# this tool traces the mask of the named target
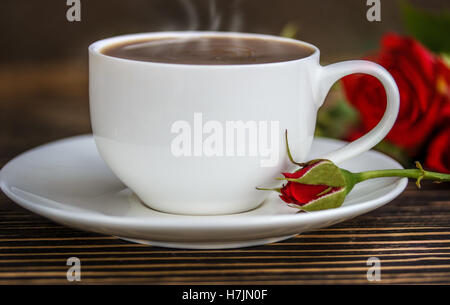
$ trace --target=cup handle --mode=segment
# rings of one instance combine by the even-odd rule
[[[352,142],[341,148],[326,154],[323,158],[332,160],[333,162],[338,163],[354,157],[364,152],[369,150],[377,144],[388,134],[396,120],[399,111],[400,101],[399,91],[393,78],[386,69],[379,65],[370,61],[358,60],[353,61],[347,61],[334,64],[319,68],[318,79],[318,99],[322,104],[332,85],[339,79],[347,75],[357,73],[362,73],[374,76],[381,81],[386,92],[387,100],[387,106],[384,115],[378,124],[369,132],[362,137]]]

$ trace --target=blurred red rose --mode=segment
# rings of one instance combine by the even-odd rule
[[[444,105],[441,116],[445,121],[450,119],[450,70],[449,66],[444,63],[443,61],[439,60],[438,63],[437,81],[436,86],[439,95],[441,95],[445,100]]]
[[[388,34],[383,37],[381,44],[381,49],[377,55],[366,59],[374,61],[386,68],[393,76],[398,86],[400,93],[400,111],[396,123],[387,138],[390,142],[412,151],[416,150],[426,141],[437,125],[441,123],[446,113],[450,113],[450,75],[449,68],[436,56],[414,39],[400,36],[395,34]],[[348,100],[357,108],[361,116],[361,127],[348,137],[354,139],[371,130],[379,121],[384,113],[386,105],[386,95],[381,83],[375,78],[369,75],[355,74],[343,78],[343,84]]]
[[[450,125],[442,129],[432,141],[429,145],[426,160],[426,166],[434,170],[446,173],[450,173]]]

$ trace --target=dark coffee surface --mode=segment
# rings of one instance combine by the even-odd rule
[[[296,43],[279,41],[274,39],[230,37],[213,36],[209,37],[182,38],[160,38],[130,41],[114,45],[104,48],[101,52],[106,55],[120,58],[151,62],[183,64],[217,65],[238,64],[251,64],[280,62],[300,59],[308,56],[315,52],[313,48]]]

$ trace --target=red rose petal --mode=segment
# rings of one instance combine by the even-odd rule
[[[319,194],[323,192],[327,189],[329,188],[329,186],[323,185],[309,185],[298,183],[292,183],[290,186],[290,192],[293,198],[294,203],[299,203],[302,205],[306,204],[310,202],[319,198]]]
[[[297,179],[301,177],[314,167],[321,163],[320,162],[319,160],[319,162],[308,165],[298,170],[293,173],[282,173],[285,177],[286,178],[293,179]]]
[[[425,164],[432,169],[437,171],[446,173],[450,173],[450,125],[444,129],[434,138],[429,147]]]

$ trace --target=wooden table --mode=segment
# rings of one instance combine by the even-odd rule
[[[367,258],[376,257],[381,260],[381,283],[450,283],[450,189],[448,184],[423,183],[423,187],[420,191],[411,182],[406,191],[393,202],[377,210],[349,221],[318,231],[303,234],[285,241],[257,247],[229,250],[181,250],[167,249],[125,242],[114,237],[84,232],[62,226],[18,207],[4,195],[0,194],[0,284],[34,283],[39,284],[66,284],[67,259],[74,256],[80,258],[82,265],[81,283],[227,284],[367,284]],[[19,153],[38,145],[64,137],[89,132],[86,71],[84,63],[63,69],[46,66],[47,75],[33,73],[39,69],[26,67],[0,71],[0,167]]]

